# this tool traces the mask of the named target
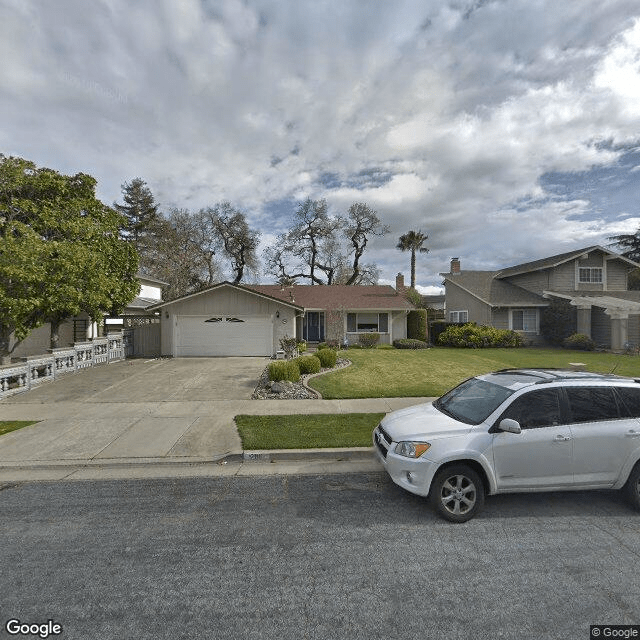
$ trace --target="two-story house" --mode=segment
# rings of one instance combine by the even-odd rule
[[[459,258],[452,259],[449,273],[443,273],[446,299],[446,319],[452,322],[472,322],[520,332],[532,343],[543,343],[540,328],[541,313],[553,297],[566,300],[577,309],[577,332],[589,336],[599,345],[620,351],[629,343],[640,345],[640,291],[628,291],[627,274],[640,265],[625,257],[597,245],[494,271],[462,271]]]

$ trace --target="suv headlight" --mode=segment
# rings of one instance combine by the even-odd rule
[[[404,441],[398,443],[395,448],[395,453],[402,456],[410,458],[417,458],[419,457],[430,448],[430,443],[422,442]]]

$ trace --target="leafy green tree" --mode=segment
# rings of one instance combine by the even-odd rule
[[[145,237],[151,232],[158,218],[158,207],[151,191],[145,181],[138,177],[121,186],[124,204],[114,203],[114,208],[127,220],[123,228],[123,236],[128,240],[132,241],[137,250],[142,250]]]
[[[415,290],[416,280],[416,253],[427,253],[429,249],[423,246],[424,242],[428,239],[427,235],[423,234],[420,230],[416,231],[411,230],[399,237],[399,241],[396,248],[400,249],[402,252],[409,251],[411,252],[411,282],[410,287]]]
[[[84,311],[96,320],[101,319],[103,312],[117,312],[137,294],[139,283],[136,277],[138,263],[135,248],[120,238],[119,231],[123,224],[122,217],[95,197],[96,180],[85,174],[66,176],[48,168],[38,168],[30,161],[0,155],[0,357],[6,360],[16,345],[11,346],[11,339],[20,342],[35,328],[47,322],[51,323],[51,347],[57,347],[59,326],[64,319]]]
[[[636,262],[640,262],[640,229],[638,229],[635,234],[623,234],[609,237],[608,240],[612,241],[612,243],[622,249],[622,255]]]

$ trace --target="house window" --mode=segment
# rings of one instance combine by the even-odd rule
[[[514,309],[512,312],[512,329],[516,331],[520,331],[532,333],[538,333],[538,309]]]
[[[601,284],[603,281],[603,269],[600,267],[579,267],[579,282],[584,284],[589,283],[596,283]]]
[[[468,311],[464,310],[465,311],[449,311],[449,321],[456,323],[468,323]]]
[[[352,333],[369,332],[388,333],[388,313],[347,313],[347,332]]]

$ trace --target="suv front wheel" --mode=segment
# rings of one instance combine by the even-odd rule
[[[430,498],[432,506],[440,515],[449,521],[459,523],[467,521],[476,515],[481,509],[484,503],[484,486],[480,477],[472,468],[463,464],[454,464],[439,471],[434,478],[430,490]]]
[[[636,509],[640,509],[640,462],[637,462],[631,472],[627,481],[623,488],[627,498]]]

